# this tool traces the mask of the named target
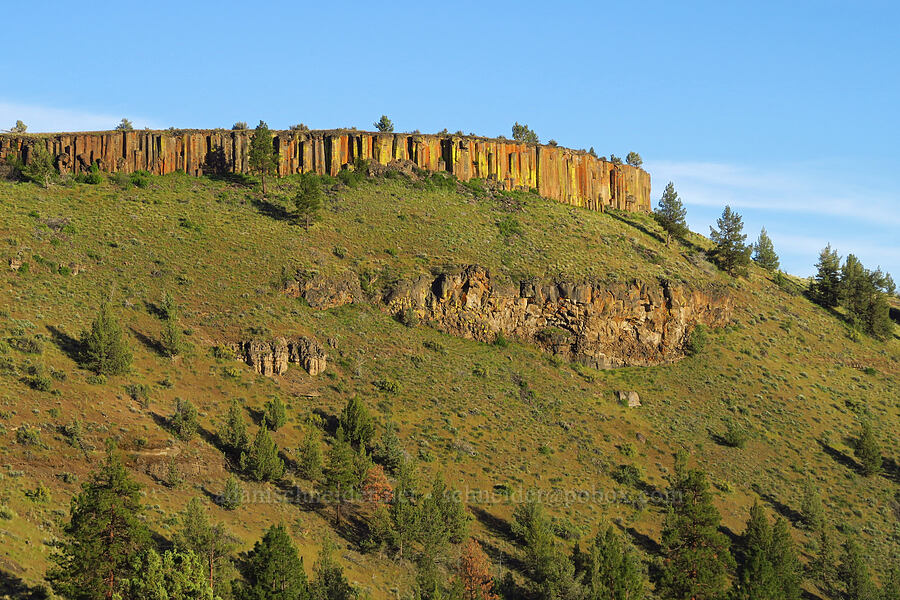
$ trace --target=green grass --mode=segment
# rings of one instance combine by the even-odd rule
[[[423,471],[443,471],[454,486],[495,502],[479,506],[495,517],[509,519],[517,492],[533,486],[560,492],[550,511],[570,530],[590,534],[601,520],[619,520],[658,540],[663,508],[610,502],[566,502],[566,490],[635,492],[634,478],[662,490],[676,450],[684,447],[713,480],[726,527],[739,533],[757,493],[774,505],[799,509],[800,483],[808,474],[822,487],[827,517],[866,544],[876,570],[883,573],[900,534],[890,508],[898,485],[885,477],[861,478],[839,456],[853,457],[847,441],[862,416],[874,417],[887,456],[898,460],[900,344],[851,335],[840,320],[754,268],[748,280],[731,280],[703,259],[707,240],[692,234],[689,245],[666,245],[649,215],[589,212],[527,194],[499,194],[449,181],[363,180],[350,187],[330,182],[322,220],[306,232],[288,219],[296,179],[278,180],[266,201],[247,185],[177,175],[152,178],[126,189],[111,182],[42,188],[29,184],[0,183],[0,330],[0,424],[1,504],[23,518],[3,521],[9,557],[28,581],[39,582],[49,553],[43,541],[58,530],[69,498],[85,478],[106,437],[115,436],[130,453],[176,445],[185,483],[176,489],[164,486],[165,463],[136,453],[129,462],[145,487],[151,521],[162,535],[172,535],[172,517],[191,497],[221,491],[228,473],[224,456],[200,436],[187,443],[173,440],[160,421],[171,415],[176,396],[193,402],[202,429],[213,433],[234,397],[257,411],[276,393],[286,402],[289,422],[272,436],[285,451],[294,452],[317,411],[336,416],[351,395],[359,395],[380,422],[396,421],[406,451],[422,460]],[[607,282],[667,278],[698,287],[716,284],[735,296],[735,321],[728,329],[710,330],[697,354],[672,365],[603,371],[561,362],[521,343],[486,344],[450,337],[420,324],[408,327],[366,302],[319,312],[281,292],[283,274],[305,271],[366,274],[380,284],[434,270],[475,262],[506,278],[549,277]],[[332,529],[330,514],[283,503],[263,503],[215,513],[248,548],[270,522],[287,522],[310,566],[324,534],[338,539],[351,577],[380,599],[411,582],[410,568],[362,551]],[[251,335],[312,334],[328,346],[329,370],[314,379],[295,367],[282,377],[264,378],[229,358],[221,345]],[[73,361],[70,345],[91,320],[102,293],[110,287],[136,356],[130,374],[99,381]],[[163,327],[156,313],[167,291],[180,306],[187,352],[172,360],[154,349]],[[474,533],[500,551],[517,550],[490,526],[476,519]],[[743,449],[717,442],[730,420],[750,433]],[[617,404],[615,390],[637,390],[644,406],[633,410]],[[49,392],[29,386],[30,365],[41,365],[49,376]],[[25,425],[37,433],[41,444],[17,444],[15,428]],[[45,485],[53,502],[37,504],[24,494]],[[61,432],[78,420],[83,448]],[[246,488],[272,495],[275,487],[244,482]],[[11,259],[30,265],[26,271],[5,268]],[[311,485],[289,474],[302,489]]]

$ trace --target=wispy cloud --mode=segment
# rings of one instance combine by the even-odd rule
[[[28,127],[28,132],[92,131],[113,129],[120,121],[123,115],[116,116],[111,114],[97,113],[10,102],[0,101],[0,129],[7,129],[13,126],[17,120],[22,120]],[[151,121],[137,116],[128,116],[136,128],[155,127]]]
[[[807,164],[764,166],[708,162],[658,161],[646,165],[653,178],[654,196],[658,197],[667,181],[672,181],[688,209],[691,227],[704,234],[726,203],[742,213],[750,238],[764,225],[777,246],[786,270],[801,275],[811,274],[819,250],[829,243],[843,255],[854,252],[868,267],[879,265],[895,273],[900,272],[900,242],[896,232],[900,223],[900,177],[885,181],[873,166],[870,173],[858,165],[849,170],[833,164]]]

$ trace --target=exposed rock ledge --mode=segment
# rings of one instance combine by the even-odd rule
[[[245,362],[258,373],[268,376],[282,374],[287,371],[289,363],[297,363],[311,375],[315,376],[324,371],[326,367],[327,357],[324,350],[317,340],[310,337],[301,336],[291,339],[279,337],[272,341],[253,340],[234,343],[230,344],[230,348],[234,351],[236,358]]]
[[[729,322],[733,308],[732,298],[725,294],[695,290],[664,281],[654,284],[641,283],[604,285],[566,282],[522,282],[518,285],[494,280],[485,268],[470,265],[458,271],[434,276],[424,275],[415,281],[401,284],[385,300],[388,310],[394,314],[409,310],[438,329],[462,337],[491,343],[500,335],[529,342],[564,358],[599,368],[658,365],[682,358],[688,335],[697,324],[720,328]]]

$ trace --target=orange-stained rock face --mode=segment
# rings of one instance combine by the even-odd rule
[[[409,160],[424,170],[450,172],[464,182],[474,178],[495,180],[505,189],[536,189],[542,196],[593,210],[602,210],[606,207],[632,211],[650,211],[650,174],[638,168],[601,161],[587,153],[555,146],[531,145],[512,141],[439,134],[382,133],[335,130],[298,132],[288,131],[274,132],[273,147],[278,150],[280,175],[285,175],[311,171],[333,175],[359,158],[387,164],[395,160]],[[212,173],[247,173],[249,143],[252,130],[213,130],[145,131],[72,133],[25,135],[0,134],[0,159],[15,153],[28,163],[34,144],[44,143],[56,160],[61,172],[84,172],[96,161],[102,171],[114,172],[148,171],[156,175],[181,171],[195,176]]]

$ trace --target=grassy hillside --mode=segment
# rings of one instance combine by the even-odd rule
[[[252,413],[276,394],[288,404],[289,422],[273,438],[291,456],[320,415],[337,415],[351,396],[358,395],[381,422],[395,421],[407,453],[418,458],[425,474],[442,471],[452,485],[469,493],[473,529],[502,573],[519,552],[506,530],[517,498],[531,487],[550,492],[548,508],[571,537],[591,534],[602,520],[614,521],[630,534],[651,560],[662,522],[663,506],[617,500],[653,488],[663,490],[674,452],[682,447],[710,475],[726,528],[740,534],[754,497],[791,519],[799,508],[801,482],[808,477],[818,485],[838,535],[862,540],[877,572],[884,573],[900,543],[900,456],[900,337],[879,343],[850,330],[840,319],[803,298],[795,281],[777,286],[759,269],[734,281],[705,260],[706,240],[698,235],[668,248],[648,215],[588,212],[523,193],[501,194],[438,176],[423,180],[392,177],[365,180],[351,187],[330,180],[323,218],[307,232],[289,219],[296,179],[278,180],[268,200],[244,182],[177,176],[149,177],[146,188],[79,184],[42,189],[32,184],[0,182],[0,446],[1,566],[5,580],[40,583],[53,540],[66,520],[68,501],[99,458],[105,437],[117,437],[144,489],[153,529],[170,538],[177,513],[191,497],[219,494],[227,476],[228,462],[210,441],[232,398],[241,398]],[[497,346],[453,338],[424,326],[405,327],[373,304],[361,303],[319,312],[281,292],[286,278],[300,270],[336,273],[351,269],[376,287],[432,269],[476,263],[515,279],[533,276],[605,281],[675,279],[693,286],[723,285],[737,300],[733,325],[711,333],[704,351],[673,365],[600,371],[562,362],[525,345]],[[314,487],[291,470],[280,485],[245,483],[260,499],[231,512],[209,505],[248,549],[270,523],[285,522],[310,567],[324,536],[333,536],[351,579],[378,599],[409,590],[411,566],[362,549],[358,527],[370,509],[358,505],[348,523],[336,528],[328,507],[278,501],[279,491]],[[308,333],[330,346],[328,370],[314,378],[295,366],[284,375],[266,379],[237,361],[214,357],[213,348],[222,341]],[[135,363],[129,375],[98,379],[75,362],[76,338],[92,319],[104,291],[111,289],[134,350]],[[873,417],[888,461],[885,475],[868,478],[858,475],[850,443],[862,417]],[[179,303],[189,351],[172,360],[156,351],[162,327],[155,311],[167,292]],[[199,409],[203,435],[184,444],[165,428],[176,398],[190,399]],[[175,448],[184,483],[174,489],[163,482],[164,461],[151,450]],[[752,434],[743,450],[719,443],[729,418]],[[638,467],[641,481],[634,485],[618,484],[612,475],[622,464]],[[28,369],[39,364],[52,376],[49,391],[35,390]],[[615,390],[638,391],[643,407],[626,409],[614,397]],[[70,445],[64,430],[79,420],[86,448]],[[125,386],[147,385],[149,401],[132,398]],[[596,491],[592,501],[576,500],[572,490]],[[802,529],[792,531],[804,549],[812,542]],[[34,498],[38,485],[47,486],[51,499]]]

